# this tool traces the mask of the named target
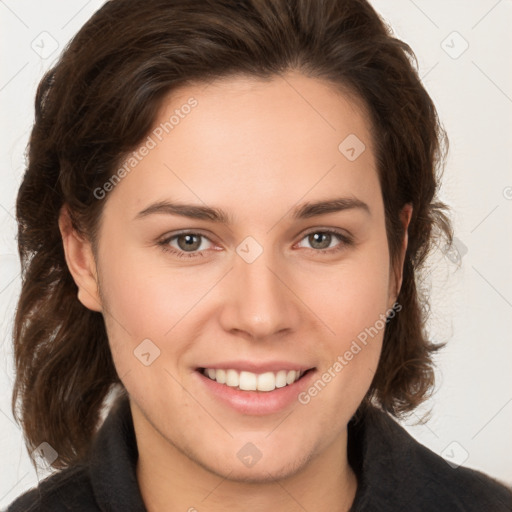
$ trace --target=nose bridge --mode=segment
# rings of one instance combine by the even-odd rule
[[[225,328],[245,331],[253,337],[262,338],[266,337],[288,328],[295,328],[299,317],[292,299],[292,295],[284,283],[286,279],[284,275],[280,276],[283,262],[279,262],[273,257],[274,253],[269,247],[265,249],[257,242],[249,237],[237,246],[237,253],[231,278],[230,285],[229,302]]]

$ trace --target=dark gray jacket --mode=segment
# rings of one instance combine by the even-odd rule
[[[352,420],[348,427],[349,460],[358,478],[358,489],[350,512],[384,512],[393,511],[416,512],[512,512],[512,491],[484,474],[464,467],[453,468],[442,458],[419,443],[388,415],[376,409],[370,409],[358,422]],[[128,400],[122,397],[110,412],[95,440],[88,461],[50,476],[11,504],[7,512],[61,512],[65,511],[142,512],[146,510],[136,480],[137,447]]]

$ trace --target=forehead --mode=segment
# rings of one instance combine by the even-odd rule
[[[268,205],[289,204],[330,195],[366,195],[365,201],[372,201],[371,194],[380,196],[369,121],[361,102],[353,96],[339,91],[326,82],[296,73],[288,74],[264,80],[242,76],[219,79],[209,83],[190,84],[175,90],[165,99],[147,139],[141,143],[151,147],[116,188],[113,194],[128,209],[142,208],[148,201],[174,199],[215,204],[219,202],[240,210],[240,204],[234,204],[237,199],[244,198],[244,206],[251,215],[260,210],[264,200]]]

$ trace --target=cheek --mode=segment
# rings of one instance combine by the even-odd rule
[[[378,367],[386,324],[385,319],[387,307],[387,275],[379,271],[373,273],[366,272],[363,279],[357,272],[348,273],[343,280],[343,287],[339,287],[331,296],[332,302],[326,301],[327,306],[322,312],[324,321],[329,327],[330,332],[319,338],[319,351],[323,355],[316,380],[298,398],[301,403],[321,420],[324,431],[336,431],[347,423],[367,393]]]
[[[316,304],[318,314],[327,328],[322,331],[327,334],[321,338],[321,350],[325,357],[319,383],[311,390],[313,395],[320,397],[320,390],[328,387],[327,393],[321,393],[320,402],[337,403],[346,410],[349,401],[355,409],[370,385],[378,365],[386,323],[385,323],[389,297],[389,259],[382,255],[386,253],[379,244],[379,250],[366,250],[345,267],[325,278],[323,290],[310,295],[311,303]]]
[[[161,380],[168,381],[170,377],[165,371],[169,371],[178,378],[185,379],[188,368],[186,358],[197,342],[200,326],[214,314],[208,300],[208,292],[222,276],[206,272],[199,272],[193,268],[177,270],[168,267],[149,255],[149,250],[132,249],[104,255],[99,268],[102,292],[106,308],[104,316],[111,350],[117,372],[130,393],[140,397],[161,388]],[[118,254],[126,254],[121,259]]]
[[[138,381],[142,382],[155,373],[144,366],[145,360],[143,355],[149,352],[153,370],[161,360],[160,356],[164,350],[162,341],[167,333],[178,320],[178,316],[183,314],[183,306],[180,301],[179,282],[174,289],[162,286],[162,277],[152,269],[137,252],[132,249],[128,251],[116,250],[102,256],[98,270],[100,277],[101,292],[105,322],[112,354],[117,371],[121,378],[130,372],[130,376],[144,371],[144,377]],[[170,347],[164,347],[167,352]],[[117,247],[113,242],[112,247]]]
[[[381,317],[387,311],[389,300],[389,285],[390,281],[389,260],[386,256],[385,249],[379,248],[372,249],[369,247],[339,267],[331,269],[320,279],[315,280],[317,287],[310,287],[309,291],[304,287],[302,292],[313,306],[311,309],[321,318],[332,336],[329,336],[337,350],[341,350],[362,332],[376,324],[382,329]]]
[[[132,248],[125,258],[118,258],[114,255],[104,258],[100,269],[102,274],[102,295],[105,299],[108,310],[120,326],[125,328],[133,339],[152,336],[162,338],[173,329],[176,324],[187,315],[211,287],[211,283],[192,271],[171,271],[153,258],[148,258],[144,251],[137,251]]]

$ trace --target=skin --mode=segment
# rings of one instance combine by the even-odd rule
[[[245,77],[224,79],[208,84],[189,85],[172,93],[162,107],[155,128],[193,95],[199,104],[110,192],[105,201],[96,249],[72,230],[64,207],[60,223],[68,265],[78,287],[78,297],[86,307],[103,313],[116,369],[129,394],[139,452],[137,475],[142,495],[149,511],[177,510],[240,511],[240,495],[245,511],[349,510],[358,482],[347,460],[347,424],[369,388],[379,360],[383,330],[306,406],[295,401],[283,411],[262,416],[244,415],[217,401],[198,379],[195,370],[200,362],[240,359],[294,361],[316,368],[319,376],[329,368],[364,328],[370,327],[394,304],[399,290],[411,208],[403,210],[404,239],[398,266],[393,268],[389,259],[383,203],[367,116],[358,101],[320,81],[292,72],[265,82]],[[160,213],[137,217],[138,213],[157,201],[176,201],[221,208],[233,217],[230,225]],[[300,220],[292,218],[292,210],[303,203],[336,198],[357,198],[369,208],[353,208]],[[205,235],[192,250],[203,256],[179,258],[157,243],[181,229]],[[350,134],[355,134],[367,147],[355,161],[349,161],[337,147]],[[149,339],[160,349],[160,356],[146,367],[133,354],[143,339]],[[254,238],[264,251],[250,264],[235,251],[248,235]],[[263,457],[251,468],[242,464],[236,454],[248,441],[257,446]],[[353,240],[348,244],[334,235],[322,244],[307,235],[336,228]],[[175,238],[166,245],[186,253],[186,243]],[[341,247],[339,251],[323,254],[320,249]]]

